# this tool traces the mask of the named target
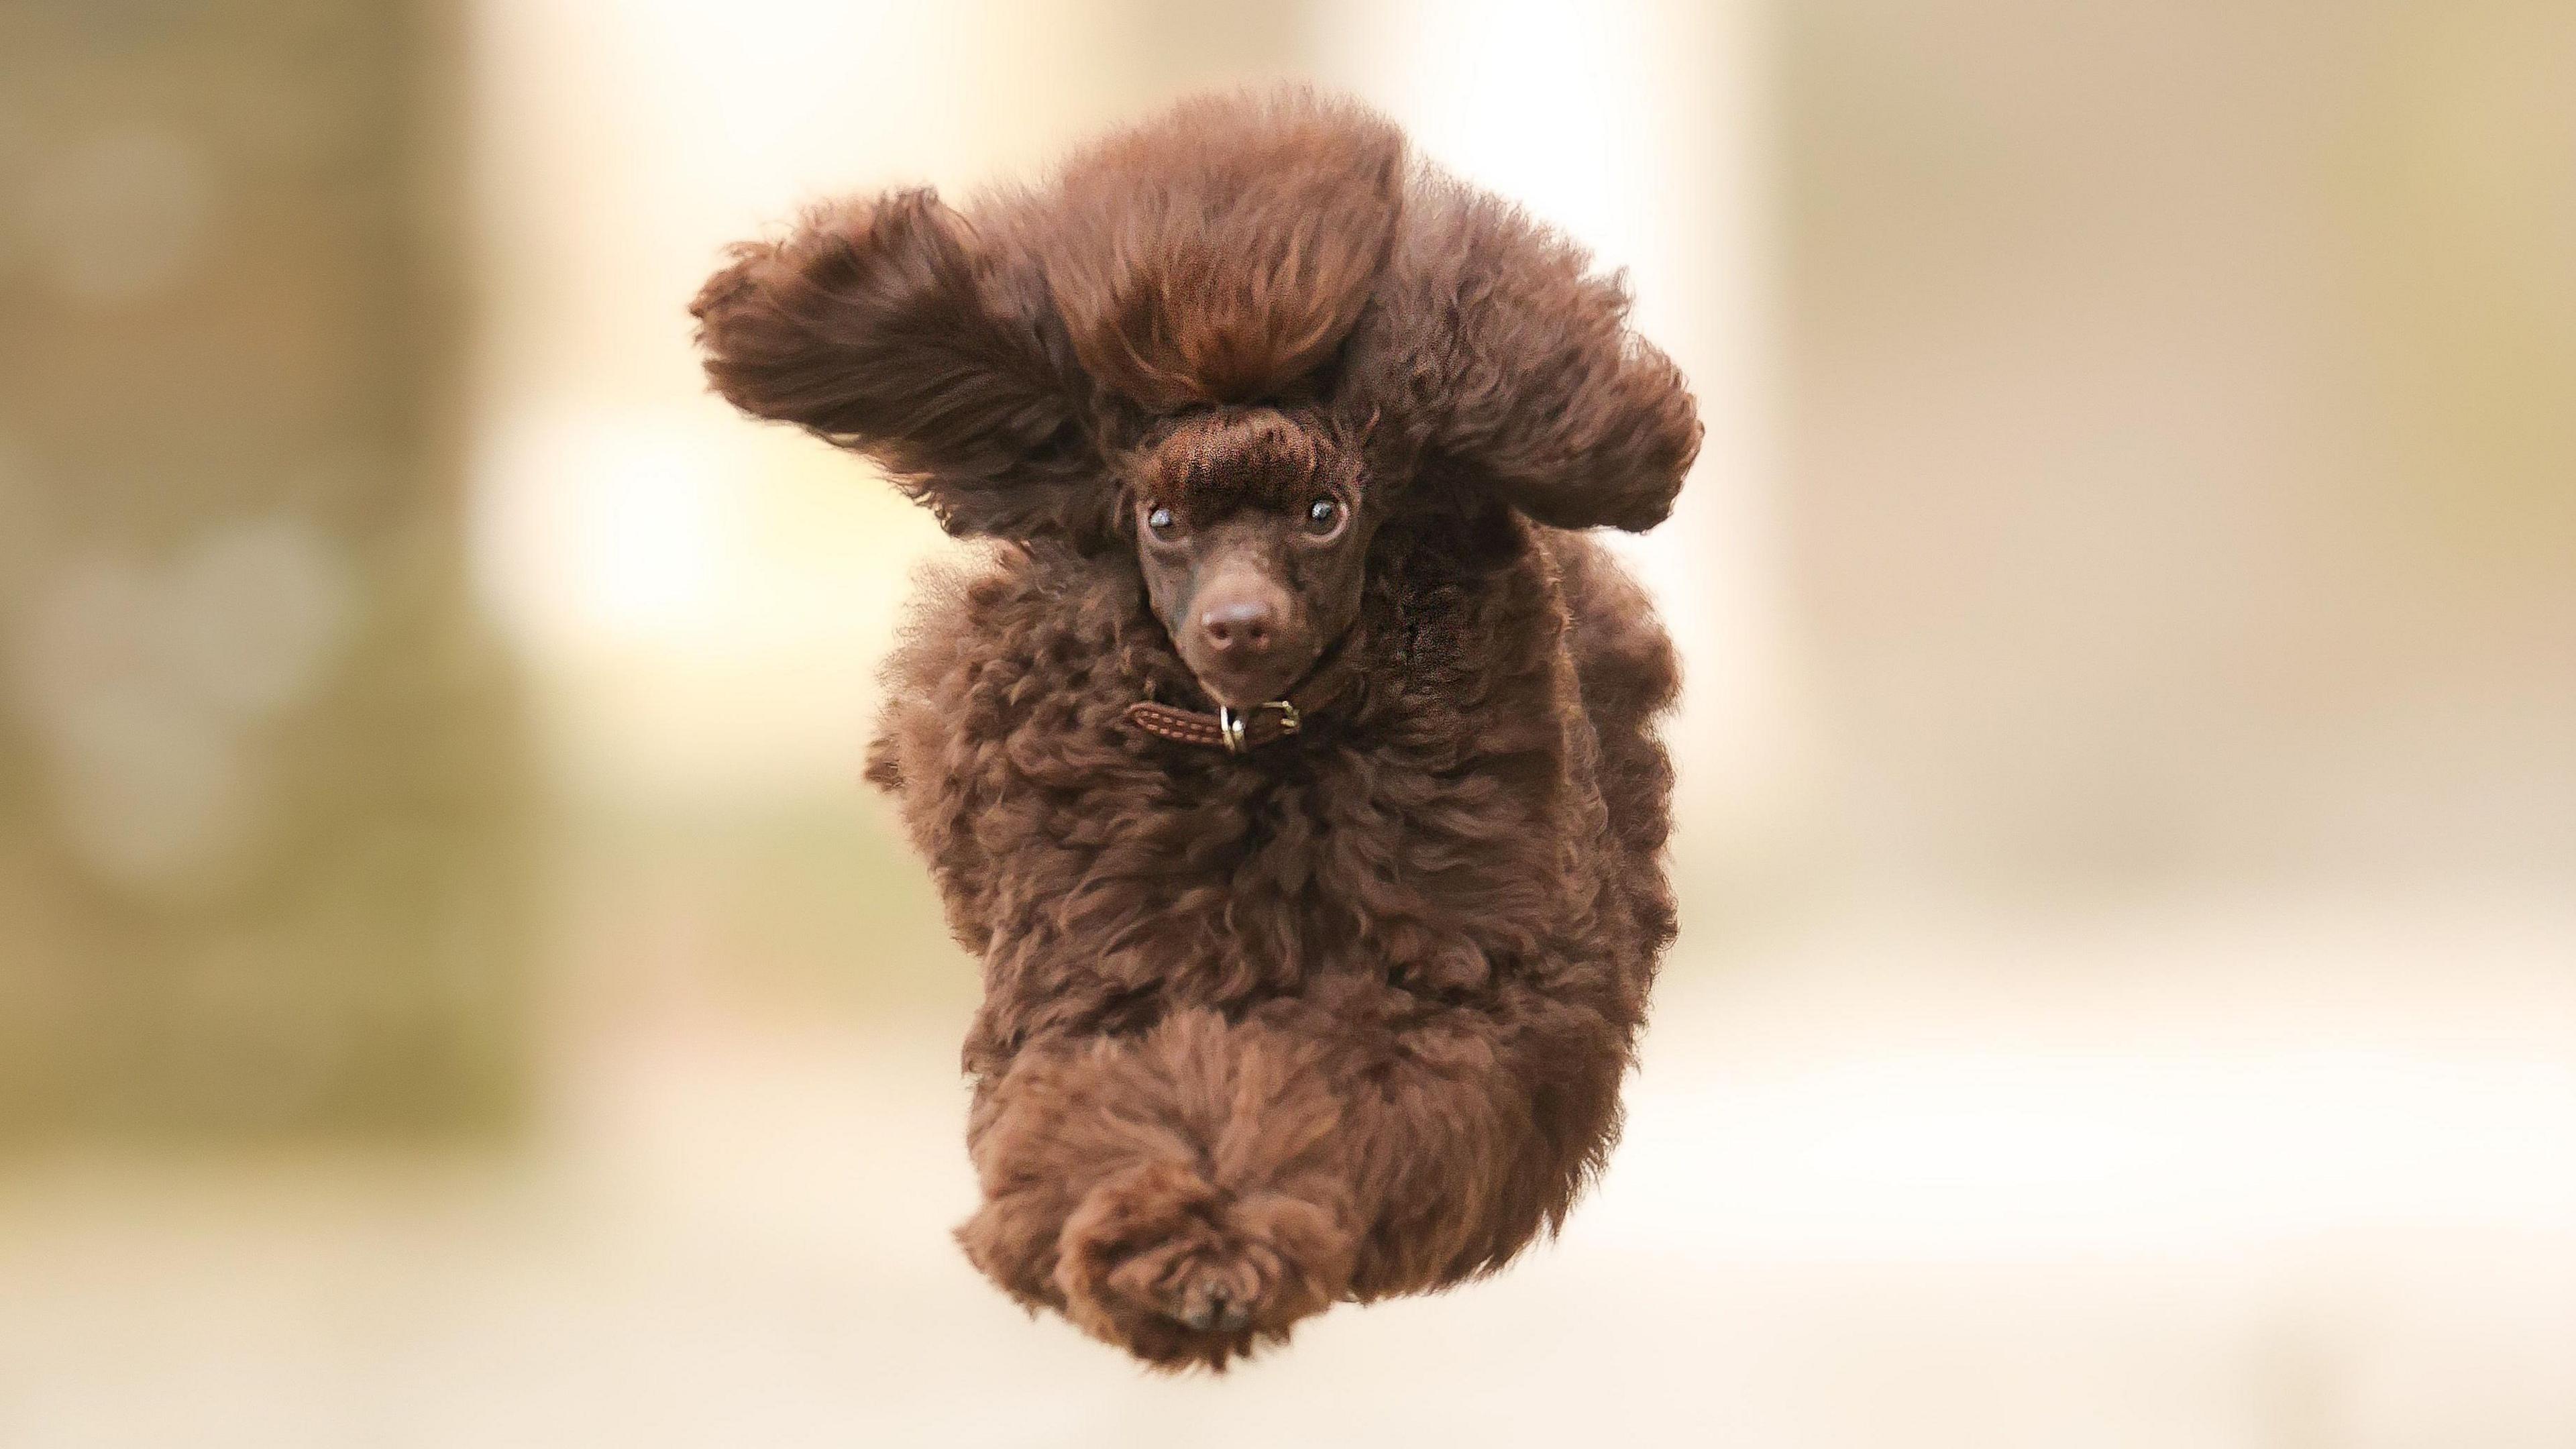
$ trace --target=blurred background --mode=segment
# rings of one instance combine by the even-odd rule
[[[2576,10],[2556,0],[1567,4],[1408,0],[913,4],[766,0],[0,0],[0,1445],[1717,1443],[1744,1446],[2576,1446]],[[682,309],[721,247],[836,191],[929,181],[961,197],[1188,90],[1288,76],[1350,89],[1406,123],[1424,153],[1525,203],[1631,273],[1641,322],[1691,373],[1710,432],[1677,517],[1630,544],[1689,659],[1678,872],[1686,904],[1615,1166],[1564,1237],[1487,1285],[1328,1317],[1227,1379],[1160,1380],[983,1286],[945,1236],[972,1204],[954,1054],[975,982],[858,763],[907,572],[944,541],[851,458],[733,416],[703,392]]]

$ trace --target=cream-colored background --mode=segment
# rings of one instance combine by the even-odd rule
[[[465,18],[473,582],[524,666],[545,786],[536,1104],[523,1131],[484,1145],[158,1149],[82,1140],[0,1168],[0,1444],[1717,1444],[1751,1446],[2569,1446],[2576,1435],[2576,255],[2576,19],[2543,3],[2114,6],[1830,4],[856,4],[790,0],[476,0]],[[857,765],[906,571],[943,541],[856,464],[705,397],[681,309],[723,242],[776,224],[808,197],[924,179],[956,193],[1029,172],[1081,135],[1196,87],[1283,75],[1348,87],[1395,114],[1431,156],[1508,193],[1630,270],[1641,322],[1695,379],[1709,440],[1674,522],[1628,547],[1685,646],[1683,934],[1660,995],[1624,1148],[1564,1239],[1483,1286],[1319,1319],[1287,1351],[1220,1381],[1150,1379],[1054,1320],[1029,1322],[973,1277],[944,1235],[971,1203],[953,1053],[973,983]]]

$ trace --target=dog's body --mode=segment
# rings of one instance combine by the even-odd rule
[[[1642,594],[1577,527],[1648,527],[1668,510],[1698,433],[1671,365],[1625,332],[1622,293],[1513,211],[1402,163],[1401,141],[1375,117],[1291,95],[1202,102],[1078,159],[1050,193],[1004,199],[969,225],[920,194],[819,214],[785,245],[746,247],[698,300],[712,376],[731,399],[879,456],[955,530],[1002,542],[926,590],[895,660],[869,776],[896,796],[962,941],[984,960],[985,998],[964,1051],[977,1090],[969,1134],[986,1201],[959,1237],[1000,1286],[1158,1364],[1223,1363],[1334,1301],[1430,1289],[1494,1268],[1561,1218],[1616,1134],[1618,1086],[1675,913],[1661,865],[1672,777],[1652,727],[1676,690],[1675,659]],[[1240,753],[1140,723],[1138,702],[1257,711],[1273,693],[1301,703]]]

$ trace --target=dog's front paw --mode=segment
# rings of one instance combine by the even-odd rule
[[[1055,1277],[1071,1318],[1088,1331],[1162,1367],[1200,1364],[1221,1369],[1262,1342],[1283,1341],[1294,1323],[1342,1297],[1349,1280],[1355,1240],[1342,1215],[1320,1204],[1271,1190],[1229,1195],[1186,1168],[1151,1163],[1096,1186],[1065,1225]]]

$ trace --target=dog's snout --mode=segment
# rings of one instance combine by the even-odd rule
[[[1179,652],[1205,690],[1220,703],[1240,710],[1279,697],[1313,661],[1316,648],[1305,604],[1288,579],[1253,550],[1237,548],[1210,561],[1169,623]]]
[[[1235,592],[1208,602],[1201,610],[1200,627],[1218,653],[1228,658],[1250,658],[1268,652],[1278,638],[1280,610],[1274,600],[1255,592]]]

